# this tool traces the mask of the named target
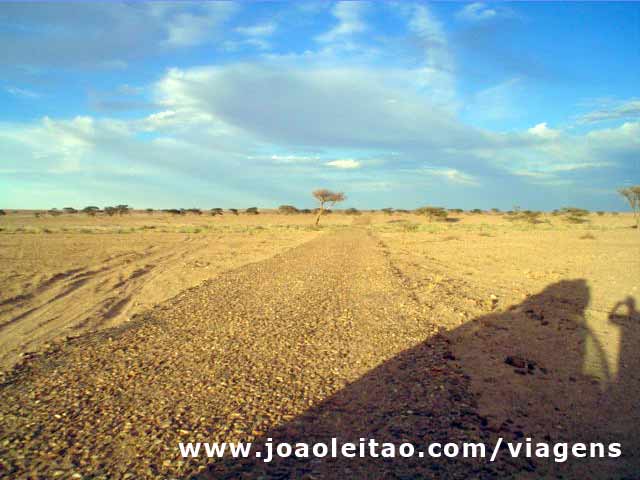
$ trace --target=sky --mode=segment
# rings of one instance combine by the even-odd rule
[[[0,2],[0,208],[54,208],[128,204],[138,208],[269,208],[284,204],[313,207],[312,189],[325,188],[346,192],[345,208],[413,208],[428,205],[452,208],[549,209],[572,206],[597,210],[625,210],[617,188],[640,183],[640,3],[570,2],[461,3],[357,2],[77,2]]]

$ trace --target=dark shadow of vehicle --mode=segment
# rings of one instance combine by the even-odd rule
[[[294,446],[297,442],[330,444],[334,436],[340,442],[392,442],[395,446],[408,441],[424,452],[428,443],[486,442],[488,458],[434,458],[427,454],[423,457],[401,458],[396,451],[396,458],[348,458],[342,457],[276,458],[267,463],[260,459],[222,459],[212,462],[198,478],[340,479],[503,478],[637,478],[640,466],[636,452],[640,439],[638,353],[640,326],[633,299],[626,299],[612,309],[610,321],[620,326],[621,345],[616,375],[607,365],[608,353],[584,318],[590,296],[586,281],[582,279],[555,283],[504,312],[485,315],[401,353],[295,419],[272,429],[253,443],[256,449],[266,451],[265,442],[286,442]],[[492,446],[499,436],[510,442],[523,442],[529,437],[534,442],[593,442],[604,443],[606,455],[609,442],[622,442],[623,457],[590,459],[569,457],[565,462],[556,462],[551,452],[551,458],[511,458],[506,449],[501,450],[495,463],[489,462]],[[594,364],[602,367],[597,377],[587,372]],[[627,314],[616,313],[626,306]]]

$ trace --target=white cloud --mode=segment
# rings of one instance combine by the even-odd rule
[[[172,110],[185,110],[203,112],[211,115],[215,120],[271,141],[302,145],[327,146],[404,148],[407,144],[425,147],[456,143],[462,147],[477,142],[484,133],[463,125],[451,114],[432,103],[430,92],[416,91],[415,72],[411,70],[380,70],[364,68],[300,68],[280,66],[276,68],[254,65],[230,65],[222,67],[205,67],[186,70],[171,70],[158,84],[156,88],[159,103]]]
[[[269,23],[259,24],[251,26],[237,27],[236,30],[240,34],[252,37],[261,37],[268,36],[272,35],[275,31],[276,27],[275,23],[271,22]]]
[[[299,155],[273,155],[269,158],[273,161],[277,163],[291,164],[296,163],[301,163],[314,162],[318,160],[318,157]]]
[[[612,120],[631,120],[640,118],[640,99],[631,99],[623,102],[607,101],[600,108],[582,115],[577,118],[577,122],[580,124],[587,124]]]
[[[15,87],[6,87],[5,90],[8,93],[14,96],[18,97],[31,99],[40,98],[40,94],[34,91],[27,89]]]
[[[202,4],[203,10],[199,13],[184,12],[178,13],[168,18],[166,43],[171,46],[181,47],[198,45],[210,40],[218,34],[220,26],[229,19],[235,11],[236,7],[232,2],[211,2]]]
[[[367,5],[365,2],[355,1],[342,1],[335,4],[332,10],[332,14],[338,21],[337,25],[327,32],[315,38],[316,40],[324,43],[337,41],[353,35],[364,32],[367,28],[366,24],[362,18],[365,9]]]
[[[46,2],[35,9],[32,4],[22,2],[4,3],[2,9],[3,22],[19,27],[0,32],[0,57],[3,61],[3,65],[12,68],[14,73],[25,71],[41,75],[51,67],[89,67],[107,69],[126,69],[131,62],[170,47],[181,48],[216,41],[226,28],[226,23],[238,9],[238,3],[231,2]]]
[[[454,73],[455,69],[453,57],[450,51],[448,40],[442,25],[431,12],[427,5],[418,5],[409,10],[408,29],[416,39],[423,51],[424,57],[424,67],[418,72],[416,77],[423,87],[427,87],[435,93],[436,98],[443,99],[441,103],[450,106],[454,104],[456,96],[456,89]]]
[[[495,18],[498,13],[494,8],[491,8],[484,3],[480,2],[475,2],[467,5],[457,12],[456,17],[464,21],[477,22]]]
[[[325,163],[325,165],[336,168],[341,169],[355,169],[360,168],[362,162],[352,159],[339,159],[331,161]]]
[[[475,93],[465,105],[465,110],[474,120],[482,122],[488,120],[502,120],[510,118],[517,114],[516,101],[518,95],[522,87],[522,79],[519,77],[513,77],[504,81]]]
[[[471,186],[475,186],[479,185],[478,181],[473,176],[452,168],[436,168],[426,167],[420,171],[431,176],[435,176],[444,178],[450,182],[465,185]]]
[[[528,129],[528,133],[537,137],[545,139],[554,139],[558,138],[560,134],[558,130],[555,130],[548,127],[546,122],[537,124],[533,127]]]

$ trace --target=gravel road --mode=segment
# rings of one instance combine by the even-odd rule
[[[524,468],[499,462],[491,464],[472,460],[395,459],[336,459],[282,460],[266,464],[261,461],[180,459],[178,441],[262,441],[267,438],[292,441],[328,441],[330,437],[356,442],[362,437],[421,445],[427,441],[488,440],[493,436],[478,413],[466,377],[453,358],[446,339],[437,333],[437,323],[402,285],[378,240],[365,228],[354,227],[322,236],[277,256],[216,277],[139,316],[125,326],[65,341],[22,363],[0,386],[0,476],[15,478],[297,478],[490,478]]]

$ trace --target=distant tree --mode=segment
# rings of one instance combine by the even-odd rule
[[[251,215],[258,215],[259,213],[258,208],[256,207],[250,207],[245,210],[245,213]]]
[[[284,214],[294,214],[299,213],[299,211],[295,206],[289,205],[282,205],[278,207],[278,212]]]
[[[475,208],[477,209],[474,209],[470,210],[470,213],[475,214],[482,214],[483,212],[483,210],[479,209]]]
[[[394,210],[395,209],[391,208],[387,207],[380,210],[383,212],[387,215],[389,215],[393,214]]]
[[[636,223],[636,228],[640,234],[640,185],[635,185],[633,186],[619,189],[618,191],[627,201],[634,215]]]
[[[100,209],[96,206],[86,206],[82,211],[88,215],[91,216],[95,216]]]
[[[606,212],[604,211],[598,211],[596,212],[598,216],[604,216]]]
[[[410,211],[405,209],[398,209],[394,211],[396,212],[395,213],[407,214],[411,212]]]
[[[424,215],[428,218],[430,222],[434,220],[443,221],[447,219],[448,213],[444,208],[440,207],[435,207],[428,206],[424,207],[421,207],[414,212],[420,215]]]
[[[154,209],[152,208],[149,208],[145,209],[146,212],[150,214],[153,214],[154,213]]]
[[[117,214],[118,212],[117,207],[107,206],[102,210],[109,216],[113,216]]]
[[[326,189],[317,189],[312,192],[312,194],[318,201],[320,205],[316,215],[315,225],[318,225],[321,217],[325,212],[325,207],[327,204],[333,207],[336,203],[344,201],[347,197],[341,192],[334,192],[330,190]]]
[[[464,212],[464,210],[459,208],[454,208],[447,210],[451,213],[454,213],[459,214]]]
[[[212,216],[223,215],[223,209],[221,208],[212,208],[210,211],[210,213]]]
[[[361,215],[361,212],[355,208],[349,208],[345,210],[344,213],[348,215]]]
[[[309,214],[313,213],[311,209],[302,209],[301,208],[300,213],[305,214]]]
[[[239,214],[238,209],[232,208],[228,210],[234,215],[238,215]]]
[[[196,215],[202,215],[202,211],[200,209],[196,208],[191,208],[184,210],[188,213],[192,213]]]
[[[1,209],[0,210],[0,216],[5,216],[6,214],[5,210]]]
[[[65,213],[74,214],[78,212],[75,208],[71,207],[64,207],[63,210]]]
[[[116,212],[120,215],[125,215],[130,213],[131,209],[128,205],[122,204],[115,206]]]
[[[57,208],[53,208],[48,211],[48,213],[52,216],[58,216],[62,214]]]
[[[502,211],[498,208],[491,208],[491,212],[494,213],[499,213]]]

